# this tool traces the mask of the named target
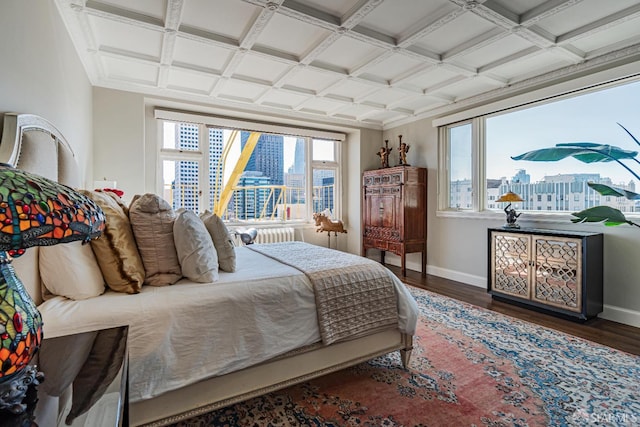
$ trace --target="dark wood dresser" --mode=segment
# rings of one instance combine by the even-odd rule
[[[362,212],[363,234],[363,242],[362,255],[366,257],[367,249],[374,248],[381,251],[381,261],[384,265],[385,251],[389,251],[401,257],[401,266],[402,274],[406,276],[406,253],[422,252],[422,275],[426,276],[426,246],[427,230],[426,207],[427,185],[427,170],[423,168],[407,166],[393,167],[367,171],[363,172],[363,208]]]

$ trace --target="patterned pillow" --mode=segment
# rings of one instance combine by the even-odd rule
[[[173,226],[174,240],[183,276],[184,276],[196,282],[209,283],[219,279],[218,268],[218,257],[214,244],[201,219],[193,211],[185,210],[178,214]]]
[[[144,281],[144,266],[134,237],[129,219],[118,203],[109,194],[85,190],[78,190],[94,200],[104,211],[106,219],[106,225],[102,236],[91,241],[91,247],[94,252],[104,279],[110,289],[117,292],[123,292],[133,294],[139,292]]]
[[[223,221],[214,213],[206,211],[200,216],[213,241],[218,257],[218,261],[220,269],[227,272],[235,272],[236,268],[236,258],[235,247],[230,233]]]
[[[138,197],[135,197],[130,206],[129,213],[132,228],[145,271],[145,284],[156,286],[161,286],[174,284],[182,277],[182,273],[173,237],[173,227],[176,215],[169,203],[155,194],[148,193]]]

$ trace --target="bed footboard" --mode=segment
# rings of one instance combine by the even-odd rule
[[[395,330],[387,330],[367,336],[326,346],[318,346],[308,351],[294,352],[271,361],[228,374],[202,381],[180,389],[166,393],[151,399],[130,403],[130,425],[135,426],[157,427],[179,422],[235,403],[337,371],[397,350],[401,351],[403,365],[407,366],[411,351],[412,337]]]

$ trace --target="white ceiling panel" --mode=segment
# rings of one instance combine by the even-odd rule
[[[286,71],[292,66],[279,61],[277,61],[264,56],[247,53],[242,58],[234,73],[234,76],[245,76],[271,84]]]
[[[411,58],[400,54],[393,54],[383,60],[365,68],[366,73],[383,79],[389,82],[395,78],[401,76],[406,75],[407,72],[423,64],[416,59]]]
[[[297,87],[303,89],[312,91],[316,93],[321,91],[340,81],[340,78],[334,74],[311,68],[313,67],[299,67],[286,81],[286,86]]]
[[[459,75],[450,69],[442,66],[435,66],[428,69],[428,71],[417,75],[415,78],[408,79],[406,82],[419,88],[420,91],[434,87],[459,76]]]
[[[218,91],[218,96],[228,99],[236,99],[245,102],[253,102],[269,90],[269,89],[263,86],[242,81],[228,79],[220,83],[220,88]]]
[[[265,94],[260,101],[267,105],[282,106],[287,108],[294,109],[308,99],[307,97],[291,91],[274,89],[265,93]]]
[[[329,34],[327,30],[318,27],[311,24],[288,17],[276,14],[270,20],[258,38],[256,44],[267,49],[279,51],[293,56],[299,59]]]
[[[449,86],[442,90],[445,94],[455,99],[456,101],[474,96],[494,89],[500,86],[499,84],[483,78],[479,76],[463,80],[454,85]]]
[[[348,99],[352,101],[361,98],[374,90],[379,90],[379,88],[355,79],[346,79],[348,80],[343,80],[327,90],[326,92],[326,96],[331,97],[335,97],[343,99]]]
[[[128,0],[103,0],[99,3],[109,6],[113,6],[126,11],[131,11],[141,15],[153,17],[160,20],[164,19],[167,6],[167,0],[138,0],[134,1]]]
[[[254,6],[249,3],[235,0],[189,0],[183,2],[181,25],[194,28],[207,32],[227,37],[234,40],[239,40],[246,31],[261,10],[261,8]]]
[[[572,42],[572,45],[585,52],[590,52],[597,51],[601,49],[605,49],[610,46],[615,49],[615,46],[621,43],[620,47],[640,42],[640,14],[634,18],[624,21],[609,30],[604,34],[596,33],[582,37]]]
[[[402,99],[413,95],[408,95],[405,91],[390,89],[382,89],[369,95],[360,100],[363,102],[370,102],[387,106],[391,104],[395,103]]]
[[[382,48],[348,37],[343,37],[336,41],[317,57],[316,62],[325,64],[329,64],[332,68],[341,69],[348,73],[357,67],[367,63],[373,60],[386,51]]]
[[[500,60],[507,59],[511,56],[525,50],[532,45],[520,37],[512,34],[506,34],[505,36],[489,44],[481,46],[476,49],[472,49],[458,57],[454,60],[461,62],[470,67],[477,68],[493,63]]]
[[[521,60],[507,63],[492,69],[491,72],[505,78],[511,83],[529,78],[536,75],[540,75],[560,68],[571,64],[549,53],[541,53],[530,56]]]
[[[356,7],[360,0],[297,0],[298,3],[310,8],[338,17],[342,17],[355,7]]]
[[[472,42],[474,38],[495,29],[495,26],[481,17],[471,12],[467,11],[460,14],[458,18],[447,23],[419,40],[416,45],[429,51],[440,54],[444,54],[465,43]]]
[[[113,20],[96,17],[91,17],[89,21],[94,29],[94,35],[99,48],[102,50],[126,52],[139,55],[156,58],[160,58],[163,36],[163,32],[152,30],[145,27],[136,27],[132,28],[127,24]]]
[[[167,86],[167,88],[174,90],[183,91],[204,95],[208,95],[212,89],[214,84],[217,82],[218,78],[214,76],[210,76],[200,73],[196,73],[184,70],[180,70],[175,68],[169,71]]]
[[[147,86],[155,86],[158,82],[158,67],[153,65],[141,62],[133,62],[113,57],[102,57],[103,68],[108,79],[122,82],[128,84],[139,84]]]
[[[361,24],[362,26],[397,39],[406,33],[408,29],[412,28],[419,22],[426,20],[431,16],[440,14],[439,9],[445,8],[449,10],[453,10],[458,9],[451,2],[444,0],[432,0],[428,1],[420,0],[391,0],[384,2],[367,15],[363,20]]]
[[[173,57],[173,63],[183,65],[192,65],[200,68],[221,71],[231,58],[233,54],[233,50],[224,48],[219,46],[185,38],[177,37],[175,43],[175,47]]]
[[[552,34],[561,35],[582,27],[600,23],[601,26],[608,16],[612,16],[618,12],[630,7],[639,5],[637,0],[617,0],[613,1],[591,0],[582,0],[570,8],[567,8],[547,18],[540,21],[537,26]]]
[[[300,106],[300,111],[316,111],[328,115],[334,111],[335,111],[345,106],[345,102],[340,102],[325,98],[320,98],[315,98],[308,99],[304,104]]]
[[[517,82],[520,90],[599,70],[592,64],[630,63],[640,58],[640,0],[273,0],[90,0],[84,1],[54,0],[93,85],[158,94],[165,90],[167,98],[191,100],[196,93],[213,106],[233,105],[257,113],[282,109],[288,115],[381,129],[454,109],[461,101],[484,101],[514,93],[510,85]]]

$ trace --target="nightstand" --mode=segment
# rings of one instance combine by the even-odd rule
[[[15,415],[8,412],[0,411],[0,426],[84,426],[88,427],[109,426],[128,426],[128,361],[127,340],[128,326],[118,327],[52,338],[45,338],[37,354],[34,362],[45,375],[44,381],[40,385],[30,387],[25,402],[28,408],[23,414]]]

